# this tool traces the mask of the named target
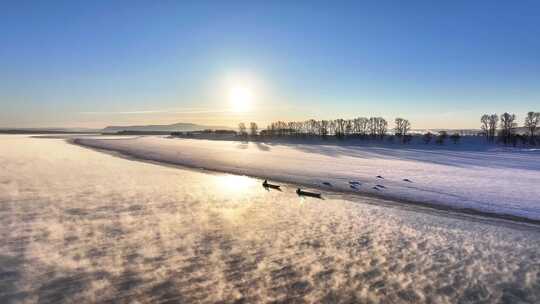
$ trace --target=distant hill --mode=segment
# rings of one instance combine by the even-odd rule
[[[191,123],[174,123],[176,124],[164,125],[146,125],[124,126],[108,126],[101,131],[104,133],[115,133],[123,131],[151,132],[176,132],[199,131],[208,129],[217,130],[215,129],[226,130],[232,130],[232,128],[223,126],[215,126],[199,125]]]

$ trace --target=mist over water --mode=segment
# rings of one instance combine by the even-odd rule
[[[43,139],[20,136],[0,136],[0,303],[57,303],[61,302],[162,303],[418,303],[534,303],[540,301],[540,229],[533,227],[513,227],[497,221],[474,221],[402,208],[371,198],[356,202],[333,197],[322,200],[297,197],[292,185],[281,192],[264,190],[257,179],[231,175],[206,173],[127,160],[69,144],[60,139]]]

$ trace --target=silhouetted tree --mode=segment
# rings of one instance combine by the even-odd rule
[[[319,135],[323,137],[325,139],[328,134],[328,130],[329,122],[326,120],[321,120],[319,126]]]
[[[499,119],[498,115],[497,114],[493,114],[489,116],[489,137],[491,142],[493,142],[495,140],[496,130]]]
[[[305,126],[306,124],[306,133],[311,136],[315,135],[317,133],[318,127],[317,121],[313,119],[309,119],[311,120],[306,121]]]
[[[346,120],[345,123],[345,135],[348,136],[352,135],[353,133],[353,129],[354,125],[353,124],[353,120]]]
[[[374,135],[378,136],[381,139],[383,139],[387,132],[388,124],[386,120],[384,118],[380,117],[375,117],[377,118],[373,118],[374,123],[375,133]],[[370,120],[371,122],[371,117]]]
[[[397,137],[401,137],[402,135],[402,129],[403,119],[401,118],[395,118],[395,122],[394,133]]]
[[[370,117],[368,123],[369,134],[371,137],[375,137],[377,134],[377,118],[375,117]]]
[[[534,112],[530,111],[532,112],[528,112],[526,117],[524,126],[528,129],[529,135],[528,133],[530,143],[535,145],[535,133],[537,128],[540,123],[540,112]]]
[[[354,126],[353,128],[355,133],[359,135],[361,137],[365,137],[368,133],[368,131],[369,119],[368,119],[364,117],[358,117],[353,120],[353,124]]]
[[[515,120],[515,114],[510,114],[506,112],[500,116],[500,128],[501,126],[500,137],[501,141],[505,144],[508,144],[512,142],[515,133],[515,129],[518,125],[514,122]]]
[[[490,140],[490,116],[486,114],[483,114],[480,120],[482,124],[481,127],[482,130],[485,136],[488,141]]]
[[[361,117],[353,119],[344,119],[340,118],[333,120],[317,120],[311,119],[304,121],[294,121],[288,122],[280,121],[276,121],[269,124],[266,129],[260,132],[260,136],[320,136],[324,138],[329,135],[333,135],[337,138],[342,139],[346,137],[357,136],[363,137],[369,134],[375,139],[379,138],[383,139],[387,132],[388,125],[385,119],[381,117],[373,117],[369,119]],[[250,123],[250,135],[252,130],[251,129],[252,125]],[[239,123],[239,130],[241,125]],[[239,133],[243,133],[241,130]]]
[[[251,122],[250,125],[250,135],[253,136],[257,136],[258,129],[258,125],[254,122]]]
[[[402,142],[404,142],[404,138],[407,134],[410,129],[411,126],[409,121],[405,119],[401,118],[396,118],[395,121],[395,133],[397,137],[402,139]]]
[[[343,138],[345,134],[345,131],[346,121],[343,119],[340,118],[335,120],[335,133],[336,137],[341,138]]]
[[[245,124],[243,122],[238,124],[240,125],[238,126],[239,130],[239,135],[241,136],[245,136],[247,135],[246,128]]]
[[[328,127],[329,131],[329,134],[331,134],[335,135],[336,133],[336,124],[334,120],[330,120],[329,123]]]

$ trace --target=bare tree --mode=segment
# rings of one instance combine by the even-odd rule
[[[360,127],[359,118],[354,118],[353,121],[353,133],[356,135],[360,135]]]
[[[316,121],[313,119],[309,119],[311,120],[308,120],[303,123],[304,133],[308,135],[312,135],[316,134]]]
[[[500,122],[501,130],[500,134],[502,142],[505,144],[511,143],[513,139],[517,125],[514,121],[515,121],[515,114],[510,114],[506,112],[505,113],[501,115]]]
[[[530,142],[531,144],[535,144],[535,133],[537,128],[540,123],[540,112],[532,112],[532,111],[527,113],[527,115],[525,119],[525,126],[528,130],[529,132]]]
[[[405,119],[401,118],[396,118],[395,121],[395,135],[402,139],[402,143],[404,139],[410,129],[411,125],[409,121]]]
[[[408,135],[409,130],[410,132],[411,127],[411,123],[407,120],[405,119],[403,123],[402,129],[402,133],[404,136]]]
[[[331,134],[335,135],[336,133],[336,124],[334,120],[330,120],[329,123],[328,127],[329,131],[329,134]]]
[[[255,122],[251,122],[250,125],[250,135],[253,136],[257,136],[258,132],[258,126]]]
[[[386,120],[384,118],[380,117],[370,117],[367,124],[367,128],[369,131],[369,135],[374,138],[378,137],[381,139],[383,139],[387,132],[388,124]]]
[[[368,122],[368,126],[369,134],[371,137],[375,137],[377,133],[377,118],[375,117],[370,117]]]
[[[354,132],[362,137],[365,137],[368,133],[368,127],[369,121],[367,118],[363,117],[358,117],[353,120],[354,128]]]
[[[388,123],[385,118],[379,117],[379,136],[382,140],[386,134],[386,133],[388,130]]]
[[[287,123],[283,121],[278,121],[277,124],[278,134],[279,136],[283,136],[290,135],[291,133]]]
[[[336,137],[342,138],[344,136],[345,132],[345,125],[346,123],[344,119],[343,119],[340,118],[335,120],[335,133]]]
[[[324,138],[329,135],[333,135],[338,138],[342,138],[354,135],[364,136],[368,134],[375,138],[384,139],[387,132],[388,124],[384,118],[380,117],[372,117],[369,119],[361,117],[353,119],[318,120],[311,119],[304,121],[292,121],[288,122],[280,121],[271,122],[266,129],[260,132],[260,136],[320,136]],[[258,134],[258,126],[254,123],[250,123],[250,128],[249,132],[253,135]],[[239,126],[239,134],[247,137],[246,127],[242,122]]]
[[[482,124],[481,127],[486,138],[487,139],[489,140],[490,138],[490,116],[486,114],[483,114],[480,120]]]
[[[395,135],[399,137],[402,136],[402,130],[403,120],[405,119],[399,118],[395,118],[395,124],[394,131]]]
[[[328,135],[328,131],[329,123],[327,120],[321,120],[319,125],[320,127],[319,131],[319,135],[323,137],[324,139]]]
[[[289,128],[292,130],[293,130],[294,135],[299,136],[297,135],[301,135],[305,133],[305,127],[306,127],[304,122],[293,122]]]
[[[387,121],[383,118],[382,117],[378,117],[377,120],[377,133],[381,140],[383,139],[387,132],[388,125]]]
[[[496,130],[499,119],[498,115],[497,114],[493,114],[489,116],[489,137],[492,142],[495,140]]]
[[[352,135],[353,133],[353,120],[348,119],[348,120],[345,121],[345,135],[348,136]]]
[[[247,135],[246,128],[245,124],[242,122],[241,124],[240,122],[238,126],[239,130],[239,135],[244,136],[246,136]]]

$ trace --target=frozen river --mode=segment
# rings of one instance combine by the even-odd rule
[[[0,140],[0,303],[53,303],[66,302],[89,303],[103,302],[118,303],[357,303],[497,303],[538,303],[540,299],[540,229],[536,226],[463,216],[369,198],[347,199],[343,196],[327,194],[324,200],[299,198],[294,192],[294,186],[285,186],[282,192],[263,190],[260,180],[241,176],[196,171],[129,160],[70,144],[61,139],[3,135]]]

